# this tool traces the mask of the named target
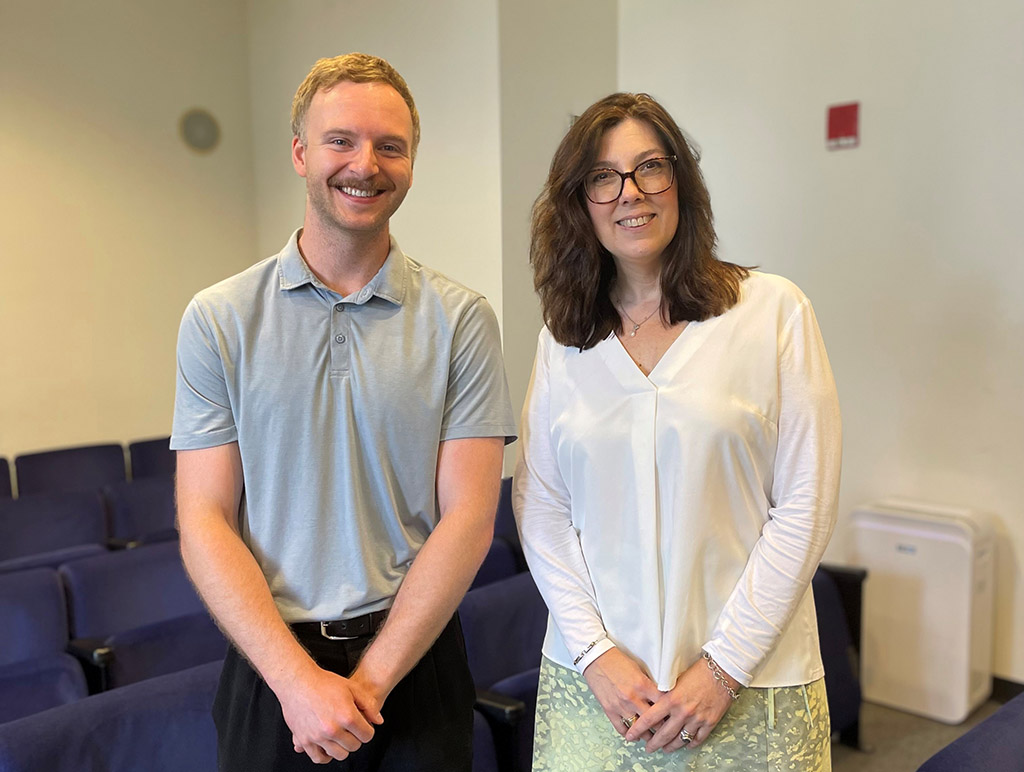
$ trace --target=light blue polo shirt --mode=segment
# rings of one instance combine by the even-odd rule
[[[389,256],[375,277],[360,291],[342,298],[315,278],[298,250],[298,230],[280,253],[197,294],[186,309],[179,331],[175,409],[171,449],[188,450],[239,442],[245,489],[239,515],[242,535],[262,569],[279,610],[286,623],[347,618],[389,607],[415,556],[439,520],[435,484],[439,442],[460,438],[502,436],[511,443],[515,432],[495,315],[485,298],[405,256],[392,239]]]

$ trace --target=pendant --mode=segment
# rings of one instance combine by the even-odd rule
[[[630,332],[630,337],[635,337],[635,336],[640,325],[638,325],[634,323],[633,329],[631,333]]]

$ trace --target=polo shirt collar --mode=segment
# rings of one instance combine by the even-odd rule
[[[375,295],[400,306],[405,296],[408,267],[405,256],[399,247],[396,240],[391,235],[389,254],[381,268],[365,287],[349,297],[357,302],[363,302],[371,296]],[[281,290],[292,290],[308,284],[323,286],[313,273],[299,251],[298,240],[301,233],[301,228],[293,233],[288,242],[279,254],[279,281]]]

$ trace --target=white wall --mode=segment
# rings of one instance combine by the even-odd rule
[[[305,194],[304,181],[295,174],[290,162],[290,105],[296,89],[316,59],[357,50],[383,57],[396,67],[410,86],[421,118],[422,134],[412,190],[392,222],[392,232],[410,256],[485,294],[501,319],[501,219],[499,149],[497,0],[443,0],[427,3],[402,0],[386,4],[330,0],[249,0],[249,41],[259,250],[262,256],[276,253],[302,221]]]
[[[0,28],[0,394],[0,455],[106,440],[122,441],[169,433],[174,390],[174,349],[180,315],[194,291],[248,264],[254,248],[249,122],[242,0],[210,4],[195,0],[174,3],[54,0],[45,4],[5,3]],[[199,106],[213,111],[224,134],[220,148],[205,157],[189,152],[178,137],[178,119],[185,110]]]
[[[504,355],[513,407],[518,417],[526,393],[538,336],[543,323],[529,264],[530,216],[532,205],[545,182],[553,153],[570,125],[572,115],[578,115],[595,100],[615,91],[617,60],[617,9],[615,0],[501,0],[499,7],[501,94],[501,141],[503,328]],[[506,472],[511,474],[517,447],[507,447]]]
[[[889,495],[982,508],[999,519],[995,671],[1000,676],[1024,682],[1024,581],[1019,560],[1024,543],[1024,499],[1019,492],[1024,460],[1024,272],[1024,154],[1019,141],[1024,112],[1024,6],[1014,0],[933,4],[917,0],[874,0],[844,5],[806,0],[714,2],[710,0],[620,0],[620,87],[648,91],[660,98],[702,148],[724,258],[783,274],[799,283],[815,304],[837,379],[845,428],[840,527],[829,556],[843,557],[845,517],[856,504]],[[861,101],[861,148],[829,152],[824,145],[826,105],[853,100]]]

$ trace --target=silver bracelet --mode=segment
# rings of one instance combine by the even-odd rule
[[[577,665],[596,644],[598,642],[595,640],[590,643],[574,660],[573,665]]]
[[[708,668],[712,671],[714,677],[729,694],[733,701],[738,700],[740,695],[737,691],[730,686],[723,671],[720,667],[711,657],[706,651],[702,651],[702,657],[706,660]]]

